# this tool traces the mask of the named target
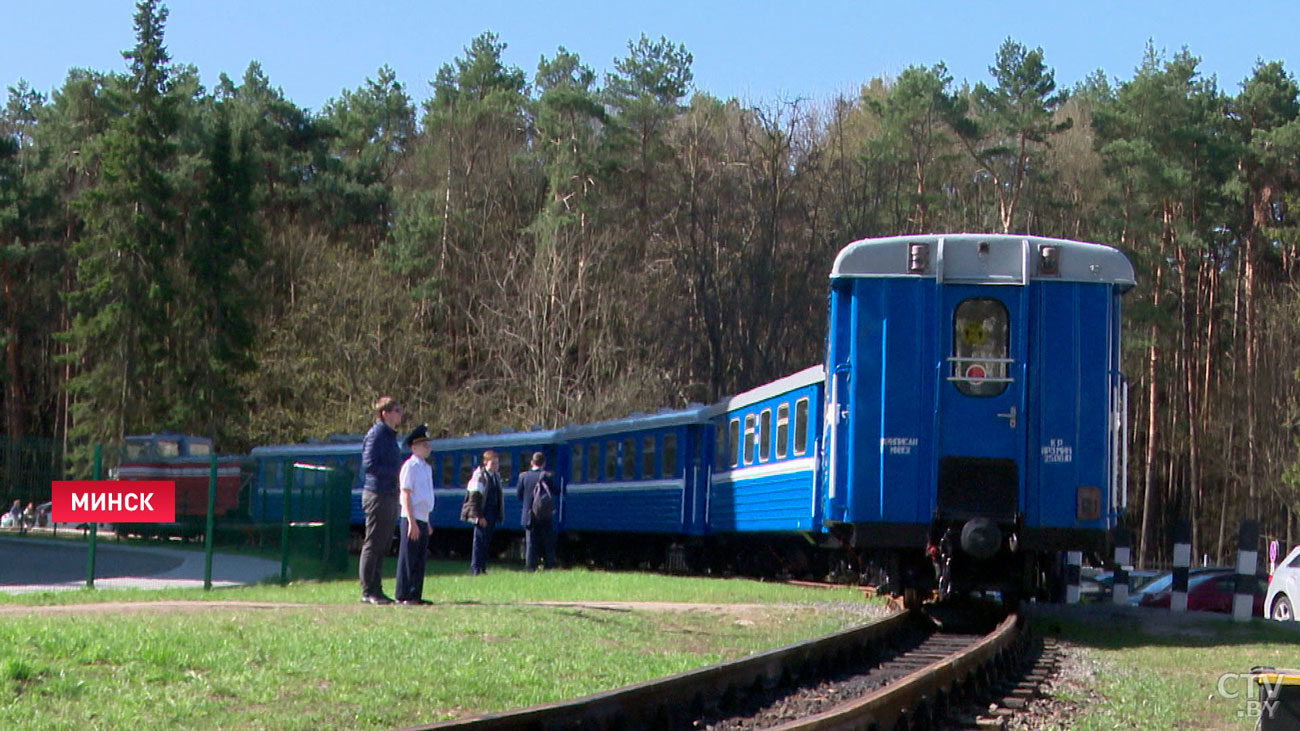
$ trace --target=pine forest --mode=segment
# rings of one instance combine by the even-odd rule
[[[694,85],[691,52],[667,38],[636,37],[606,69],[562,47],[527,70],[503,63],[507,39],[485,32],[439,68],[421,103],[387,65],[313,112],[290,101],[256,63],[208,88],[165,44],[166,7],[142,0],[134,17],[135,41],[117,70],[74,69],[49,93],[30,88],[15,68],[0,119],[0,395],[12,486],[14,444],[55,444],[71,477],[88,476],[89,445],[165,430],[213,436],[222,453],[367,429],[376,397],[391,393],[437,435],[561,425],[713,401],[818,363],[824,356],[828,272],[838,249],[863,237],[942,231],[1011,232],[1100,242],[1122,249],[1138,269],[1138,285],[1125,299],[1125,370],[1130,381],[1129,522],[1143,560],[1168,562],[1175,521],[1191,517],[1194,555],[1230,560],[1240,519],[1258,519],[1265,539],[1300,541],[1300,281],[1300,86],[1281,62],[1259,61],[1248,79],[1203,76],[1191,50],[1134,49],[1135,66],[1124,79],[1100,70],[1072,88],[1058,87],[1048,52],[1010,38],[990,52],[987,78],[959,85],[941,61],[862,81],[859,93],[831,99],[723,100]]]

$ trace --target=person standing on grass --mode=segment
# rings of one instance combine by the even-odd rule
[[[530,471],[519,474],[516,489],[518,498],[521,502],[521,523],[526,532],[525,568],[529,571],[536,571],[540,560],[544,555],[546,568],[550,570],[558,567],[556,560],[556,537],[553,511],[557,496],[555,475],[545,469],[546,458],[544,453],[539,451],[532,454]],[[534,508],[534,502],[541,490],[550,498],[551,511],[543,516],[542,511]]]
[[[475,469],[468,483],[466,500],[462,510],[462,517],[474,525],[471,559],[471,574],[475,576],[485,574],[489,547],[495,527],[504,518],[504,501],[500,477],[498,471],[499,458],[495,450],[486,450],[482,457],[482,465]]]
[[[364,438],[361,464],[364,477],[362,504],[365,515],[365,535],[361,552],[359,573],[362,587],[361,601],[372,604],[391,604],[393,600],[384,594],[382,588],[382,573],[384,559],[391,549],[392,539],[399,512],[398,480],[401,462],[396,429],[403,419],[403,407],[394,399],[385,395],[375,403],[376,421]]]
[[[426,425],[421,424],[408,435],[404,443],[413,451],[401,468],[399,483],[401,512],[398,525],[400,541],[395,597],[399,605],[423,605],[433,603],[421,598],[431,531],[431,516],[435,502],[432,470],[427,461],[432,449]]]

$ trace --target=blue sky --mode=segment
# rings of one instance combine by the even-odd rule
[[[1294,74],[1300,25],[1300,3],[1265,0],[1244,4],[1198,1],[997,2],[934,0],[927,2],[742,2],[698,0],[628,3],[618,1],[454,2],[303,0],[171,0],[165,41],[174,60],[196,65],[209,89],[223,71],[238,79],[251,60],[258,60],[271,81],[299,105],[317,110],[343,90],[357,88],[383,64],[391,65],[417,102],[428,97],[428,82],[478,34],[491,29],[508,45],[505,60],[533,75],[538,59],[563,45],[600,73],[613,69],[612,59],[626,55],[627,43],[643,34],[683,43],[693,55],[696,89],[757,103],[802,98],[822,101],[840,93],[852,94],[875,75],[895,75],[909,65],[945,62],[956,80],[983,81],[999,44],[1009,36],[1030,47],[1042,47],[1060,85],[1068,86],[1100,68],[1113,78],[1129,79],[1149,39],[1169,56],[1185,45],[1202,60],[1202,72],[1216,75],[1221,89],[1234,94],[1259,59],[1283,61]],[[133,45],[132,0],[0,0],[0,85],[12,86],[21,78],[43,93],[61,85],[70,67],[120,72],[126,66],[119,52]]]

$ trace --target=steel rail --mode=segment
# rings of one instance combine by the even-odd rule
[[[787,679],[840,666],[922,621],[907,613],[897,613],[882,620],[808,641],[730,661],[571,700],[559,701],[516,710],[481,715],[432,724],[407,727],[406,731],[422,731],[426,729],[523,730],[632,728],[670,728],[677,721],[707,707],[718,699],[745,693],[755,688],[772,688]]]
[[[1011,614],[998,625],[993,632],[964,650],[930,664],[864,697],[815,715],[775,727],[781,731],[860,729],[893,729],[900,726],[911,727],[916,716],[928,710],[932,715],[942,713],[951,699],[958,695],[963,685],[975,675],[1012,650],[1020,636],[1021,621],[1017,614]]]

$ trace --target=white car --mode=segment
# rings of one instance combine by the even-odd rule
[[[1265,600],[1266,613],[1269,618],[1284,621],[1297,621],[1296,609],[1300,602],[1300,546],[1297,546],[1280,562],[1269,584]]]

